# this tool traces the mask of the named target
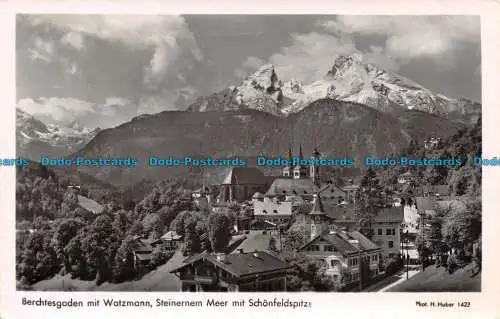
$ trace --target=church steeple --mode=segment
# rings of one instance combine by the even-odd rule
[[[307,177],[307,168],[303,165],[299,163],[294,168],[293,175],[295,180],[296,179],[302,179]],[[302,145],[300,143],[299,150],[299,158],[301,161],[304,160],[302,149]]]
[[[293,174],[292,155],[292,151],[291,142],[289,145],[288,153],[288,157],[289,165],[286,165],[283,169],[283,177],[291,177]]]
[[[309,172],[310,177],[317,186],[319,186],[321,182],[320,177],[320,170],[319,172],[320,166],[318,165],[314,165],[314,164],[310,166],[310,174]],[[318,148],[315,148],[311,157],[311,158],[314,163],[315,159],[320,159],[321,157],[321,155],[317,149]]]

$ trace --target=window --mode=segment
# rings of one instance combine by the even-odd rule
[[[331,266],[333,267],[337,267],[339,265],[339,261],[337,260],[331,260]]]
[[[394,245],[393,241],[388,241],[388,248],[393,248],[394,246]]]
[[[386,235],[389,236],[393,233],[392,232],[391,229],[386,229]]]
[[[378,228],[378,234],[379,236],[383,235],[383,231],[382,228]]]
[[[396,232],[394,228],[392,230],[392,236],[395,236],[396,234]]]
[[[338,275],[334,275],[333,277],[334,281],[337,281],[338,279]]]
[[[393,258],[394,256],[393,252],[392,254],[391,252],[389,255],[389,258]]]
[[[329,252],[333,251],[333,246],[329,245],[325,245],[324,247],[324,251],[329,251]]]

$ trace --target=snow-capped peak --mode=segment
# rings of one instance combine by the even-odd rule
[[[432,92],[419,84],[393,72],[382,69],[372,64],[364,63],[361,56],[357,55],[352,56],[342,55],[336,58],[332,66],[323,79],[302,87],[303,94],[290,94],[288,90],[284,91],[286,97],[294,100],[280,110],[285,114],[295,113],[301,110],[317,99],[329,98],[362,104],[384,111],[389,111],[396,107],[404,109],[414,109],[436,114],[443,114],[451,112],[468,113],[467,107],[455,100]]]

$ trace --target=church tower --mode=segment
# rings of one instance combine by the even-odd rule
[[[309,175],[315,185],[319,187],[321,183],[320,177],[320,166],[318,165],[311,165],[309,170]],[[314,161],[316,159],[320,159],[321,157],[321,155],[317,149],[315,148],[312,156],[311,157],[312,161]]]
[[[307,168],[299,163],[294,167],[293,174],[294,179],[302,179],[307,177]],[[300,144],[299,156],[300,160],[304,159],[302,150],[302,146]]]
[[[310,228],[310,239],[312,239],[324,232],[324,231],[328,226],[326,222],[327,217],[326,216],[322,202],[320,197],[316,192],[313,196],[312,208],[308,216]]]
[[[292,158],[292,153],[291,144],[289,147],[288,153],[288,157],[289,165],[286,165],[283,169],[282,173],[283,177],[291,177],[293,173]]]

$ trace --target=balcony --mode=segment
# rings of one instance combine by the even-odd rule
[[[216,283],[218,278],[214,275],[208,276],[210,275],[185,275],[180,277],[180,278],[183,282],[190,283],[194,283],[206,285],[211,285]]]

